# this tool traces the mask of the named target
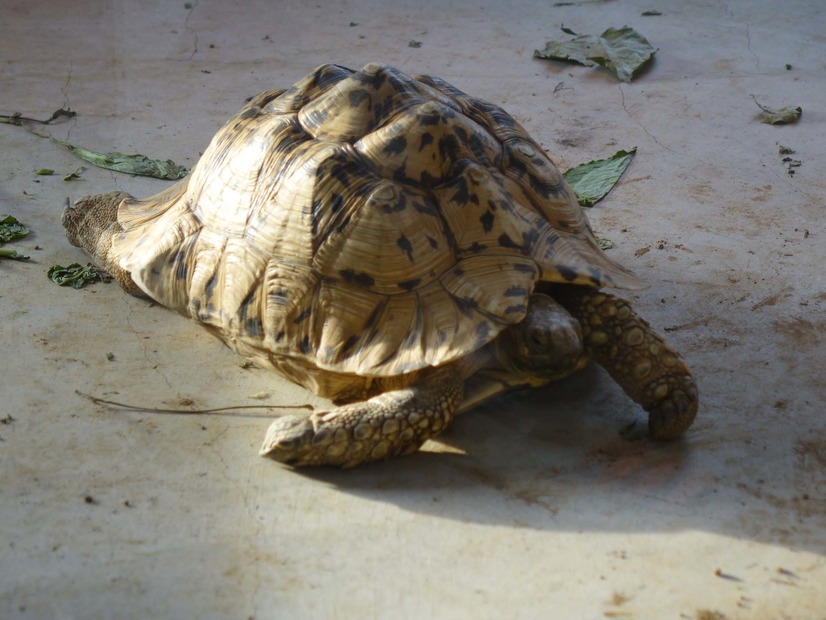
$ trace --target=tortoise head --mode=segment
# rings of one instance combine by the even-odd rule
[[[122,192],[111,192],[109,193],[87,196],[78,200],[72,205],[67,202],[62,215],[62,223],[67,237],[71,244],[84,250],[92,257],[96,257],[100,238],[104,231],[110,230],[117,221],[117,215],[118,207],[122,201],[130,196]]]
[[[533,294],[530,299],[527,314],[522,321],[509,327],[500,334],[495,343],[496,355],[501,365],[512,372],[541,380],[553,380],[560,379],[578,370],[584,362],[584,353],[581,327],[578,321],[550,296],[543,294]]]

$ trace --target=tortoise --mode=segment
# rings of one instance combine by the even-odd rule
[[[285,90],[270,90],[255,96],[216,135],[189,176],[145,201],[117,192],[85,197],[65,209],[62,221],[71,244],[81,247],[129,293],[146,296],[202,324],[240,354],[335,402],[331,410],[277,418],[268,430],[261,454],[287,464],[352,466],[412,452],[449,425],[455,415],[512,388],[539,386],[564,378],[594,360],[648,413],[649,435],[657,440],[681,437],[695,418],[698,396],[695,380],[678,353],[622,300],[602,288],[645,289],[637,276],[605,255],[570,187],[539,144],[501,107],[467,95],[439,77],[411,77],[394,68],[371,63],[358,71],[327,63]]]

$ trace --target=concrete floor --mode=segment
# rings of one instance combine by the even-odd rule
[[[78,111],[77,118],[49,128],[54,136],[98,150],[138,152],[192,166],[216,129],[255,92],[288,85],[324,61],[359,67],[373,60],[443,77],[466,91],[503,105],[533,133],[562,168],[637,145],[638,155],[619,186],[589,214],[597,231],[617,244],[610,254],[650,282],[651,289],[631,296],[639,309],[681,349],[699,378],[703,406],[687,439],[667,446],[623,439],[618,431],[642,414],[597,368],[545,390],[509,396],[464,416],[420,454],[360,470],[296,472],[256,456],[270,415],[179,416],[139,413],[95,405],[74,392],[156,407],[257,403],[249,396],[269,393],[268,404],[306,402],[307,393],[261,370],[242,368],[236,356],[187,320],[100,283],[79,291],[59,288],[45,278],[48,266],[85,260],[64,238],[59,215],[65,198],[119,189],[146,197],[167,183],[86,167],[78,182],[61,178],[84,164],[59,147],[13,126],[0,125],[0,212],[13,213],[33,230],[17,247],[32,256],[30,263],[0,261],[0,327],[5,354],[0,381],[0,614],[1,618],[796,618],[826,618],[826,276],[826,176],[826,11],[819,0],[778,3],[631,0],[558,7],[547,1],[283,2],[128,2],[0,0],[0,112],[46,117],[62,106]],[[631,24],[659,48],[653,68],[631,84],[621,84],[600,70],[533,60],[532,51],[561,34],[559,24],[585,34]],[[768,105],[804,107],[797,126],[760,124],[752,94]],[[791,177],[777,146],[790,146],[802,164]]]

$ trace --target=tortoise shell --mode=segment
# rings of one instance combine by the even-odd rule
[[[575,196],[545,152],[510,115],[497,106],[468,96],[439,78],[425,76],[412,78],[394,68],[371,64],[359,71],[324,64],[286,91],[268,91],[256,96],[217,133],[190,176],[156,197],[123,202],[118,218],[124,230],[114,246],[138,286],[155,300],[205,324],[243,354],[276,367],[306,383],[306,374],[331,373],[389,378],[460,359],[485,345],[507,326],[522,320],[537,282],[571,283],[591,287],[642,288],[639,279],[604,255]]]

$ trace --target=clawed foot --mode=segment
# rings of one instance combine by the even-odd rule
[[[691,425],[697,413],[698,401],[698,391],[693,376],[687,376],[667,377],[665,381],[652,387],[652,404],[646,407],[649,414],[649,432],[652,439],[663,440],[675,439],[683,435]]]
[[[407,388],[384,393],[365,401],[348,404],[328,412],[315,412],[309,416],[288,415],[275,420],[269,427],[260,455],[294,466],[327,465],[349,468],[360,464],[378,461],[394,456],[414,452],[429,438],[442,431],[452,420],[463,393],[463,380],[456,370],[448,367],[434,371],[417,383]]]
[[[403,429],[391,420],[365,419],[354,425],[346,424],[346,417],[334,411],[315,413],[308,417],[292,415],[280,418],[273,422],[267,432],[260,455],[294,466],[317,466],[324,465],[350,468],[360,464],[382,460],[389,457],[416,451],[423,441],[412,428]]]

